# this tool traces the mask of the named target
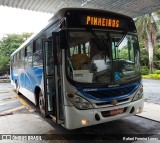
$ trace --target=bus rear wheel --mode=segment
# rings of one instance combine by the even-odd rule
[[[18,83],[16,81],[16,92],[19,96],[20,94],[19,89],[20,87]]]

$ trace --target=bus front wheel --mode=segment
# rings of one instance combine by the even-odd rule
[[[43,117],[47,117],[45,109],[45,101],[41,91],[40,90],[39,97],[39,105],[40,115]]]

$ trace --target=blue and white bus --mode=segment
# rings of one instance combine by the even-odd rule
[[[65,8],[57,12],[50,20],[47,26],[37,34],[34,35],[19,47],[11,56],[11,82],[14,86],[17,92],[21,93],[39,107],[42,115],[46,116],[50,115],[57,123],[62,125],[68,129],[74,129],[93,125],[115,120],[134,115],[142,112],[144,99],[143,96],[143,88],[141,80],[140,53],[136,28],[133,19],[127,16],[107,11],[91,9],[69,8]]]

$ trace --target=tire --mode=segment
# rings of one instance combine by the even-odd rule
[[[20,94],[19,89],[20,87],[16,81],[16,92],[19,96]]]
[[[38,104],[40,112],[40,115],[44,118],[46,118],[47,117],[45,109],[45,101],[41,91],[40,90],[39,97]]]

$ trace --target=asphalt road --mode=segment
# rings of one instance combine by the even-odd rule
[[[14,91],[13,85],[12,87],[10,83],[0,83],[0,116],[2,115],[9,114],[18,113],[16,112],[23,113],[21,112],[25,113],[28,112],[26,107],[21,103],[23,102],[20,102],[19,98],[15,92]]]
[[[143,79],[144,94],[145,102],[153,103],[158,104],[160,105],[160,80],[145,79]]]
[[[84,128],[73,130],[70,131],[64,128],[60,125],[55,124],[50,118],[46,118],[45,121],[51,125],[53,129],[53,131],[56,134],[62,135],[65,140],[61,140],[57,143],[61,142],[65,143],[66,142],[76,143],[89,142],[98,143],[96,142],[104,143],[108,142],[109,143],[115,143],[124,142],[123,137],[124,138],[127,139],[132,139],[130,140],[125,141],[125,142],[130,143],[147,143],[145,142],[152,143],[160,143],[160,123],[152,120],[147,119],[137,116],[131,116],[133,117],[129,117],[122,119],[102,124]],[[22,107],[25,105],[21,104],[21,103],[17,97],[13,96],[13,89],[11,85],[9,83],[5,84],[0,83],[0,113],[2,113],[8,110],[13,112],[14,114],[19,113],[28,114],[35,114],[35,112],[29,112],[29,110],[25,108]],[[154,80],[143,80],[144,89],[145,101],[159,104],[160,98],[158,97],[160,92],[160,81]],[[152,140],[144,141],[146,140],[139,141],[135,140],[136,137],[145,138],[154,138],[152,139],[159,137],[158,141]],[[33,104],[29,102],[26,100],[27,103],[33,108],[34,108]],[[54,140],[50,142],[53,143],[58,142]],[[114,141],[116,140],[122,140],[120,141]],[[133,138],[134,136],[134,140],[132,140]]]
[[[0,93],[9,91],[13,89],[13,88],[10,83],[0,83]]]

